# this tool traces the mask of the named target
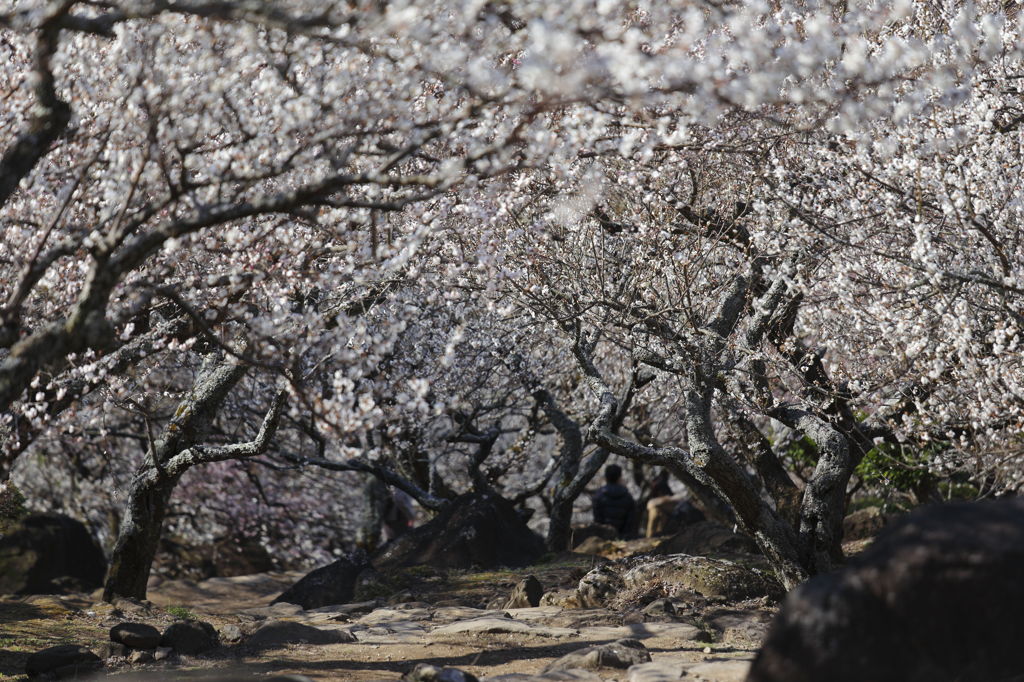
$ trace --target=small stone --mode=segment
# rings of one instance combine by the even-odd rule
[[[621,639],[611,643],[586,647],[568,654],[553,662],[545,669],[545,673],[561,670],[566,670],[578,668],[591,670],[599,668],[614,668],[627,669],[631,666],[651,662],[650,654],[642,643],[634,639]]]
[[[650,616],[672,616],[676,615],[676,608],[670,599],[656,599],[646,606],[643,610],[643,614]]]
[[[157,647],[153,653],[153,659],[158,661],[160,660],[164,660],[170,657],[173,652],[173,649],[169,647]]]
[[[129,661],[134,664],[138,664],[151,662],[154,660],[154,656],[151,651],[143,650],[133,650],[129,657]]]
[[[471,674],[456,668],[442,668],[424,663],[420,663],[401,677],[402,682],[478,682],[478,678]]]
[[[537,578],[533,575],[529,575],[517,584],[503,608],[522,608],[537,607],[544,593],[543,587]]]
[[[160,641],[160,645],[172,648],[180,654],[191,655],[199,654],[215,648],[219,645],[219,636],[213,626],[207,622],[197,621],[173,623],[164,633]]]
[[[125,622],[118,624],[111,628],[109,634],[111,641],[121,643],[132,649],[153,649],[160,643],[161,633],[155,627],[142,623]]]
[[[234,644],[240,642],[243,638],[243,631],[236,625],[230,624],[223,626],[220,630],[220,637],[223,642]]]
[[[712,648],[710,647],[704,647],[704,649],[702,650],[704,654],[711,654],[712,652]]]

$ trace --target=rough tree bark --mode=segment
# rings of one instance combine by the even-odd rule
[[[584,458],[585,440],[582,426],[558,407],[550,393],[542,388],[534,392],[534,397],[562,438],[562,446],[559,454],[549,514],[549,526],[546,542],[548,550],[553,552],[571,549],[573,509],[576,501],[607,460],[610,453],[606,448],[599,447]],[[635,394],[651,380],[651,376],[641,376],[635,367],[630,380],[617,404],[617,408],[608,427],[617,434],[628,412]]]
[[[103,600],[110,601],[117,597],[145,598],[148,577],[157,548],[170,497],[182,475],[191,467],[212,462],[253,456],[265,451],[274,435],[288,393],[282,388],[277,391],[254,439],[250,442],[221,446],[203,446],[198,443],[208,434],[222,402],[248,369],[231,358],[216,363],[210,362],[199,372],[189,396],[180,403],[172,420],[165,428],[160,439],[151,445],[147,461],[134,476],[104,587]]]

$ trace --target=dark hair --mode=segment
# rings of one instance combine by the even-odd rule
[[[622,473],[622,468],[617,465],[613,464],[606,467],[605,472],[605,479],[610,483],[614,483],[620,480]]]

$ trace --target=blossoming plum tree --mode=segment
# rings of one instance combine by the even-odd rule
[[[665,465],[728,501],[789,586],[836,563],[848,482],[858,462],[882,442],[941,441],[932,467],[965,466],[990,490],[1019,485],[1017,429],[1021,422],[1020,314],[1020,15],[1002,4],[868,0],[856,3],[571,0],[567,2],[295,0],[284,2],[185,0],[16,0],[0,10],[0,132],[0,480],[31,466],[22,453],[52,454],[63,438],[83,441],[136,476],[125,514],[118,548],[108,594],[141,594],[164,514],[130,511],[166,507],[183,470],[206,461],[292,452],[292,460],[372,473],[407,488],[427,507],[444,504],[435,470],[454,443],[470,451],[472,485],[493,484],[484,462],[512,458],[512,441],[537,418],[557,434],[559,457],[536,457],[520,493],[554,481],[551,546],[561,545],[572,502],[608,452]],[[783,442],[794,434],[813,440],[818,462],[802,489],[788,476]],[[425,478],[398,469],[427,457]]]

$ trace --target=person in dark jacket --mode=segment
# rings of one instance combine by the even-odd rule
[[[627,488],[620,483],[622,472],[622,468],[614,464],[606,467],[605,472],[606,485],[602,486],[593,496],[593,511],[595,523],[605,524],[615,527],[621,538],[631,534],[635,503]]]

